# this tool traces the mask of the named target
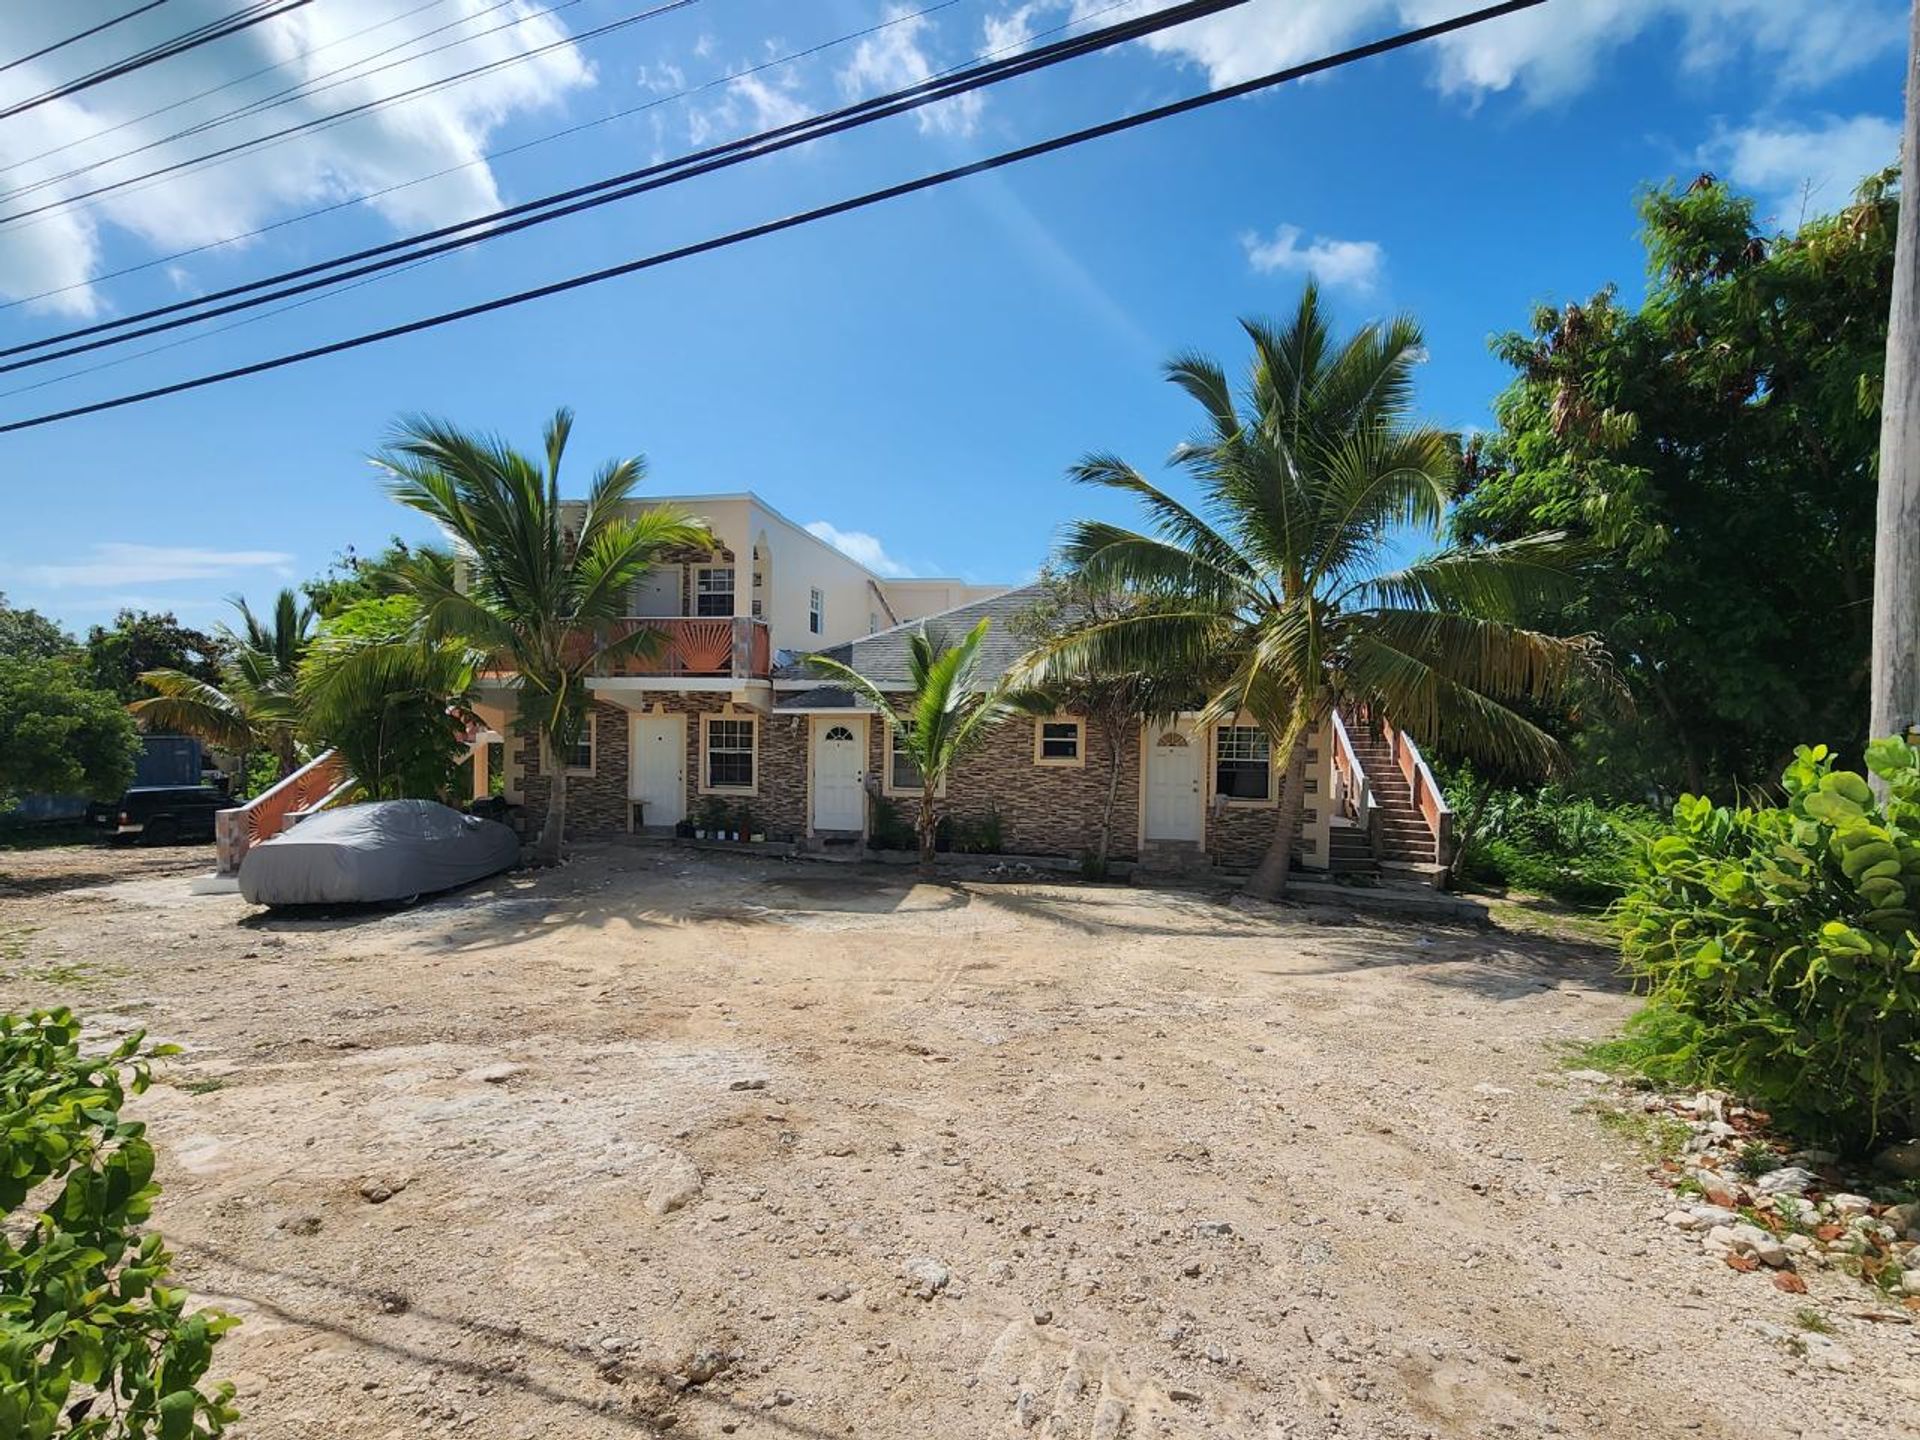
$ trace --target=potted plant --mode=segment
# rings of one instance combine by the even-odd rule
[[[763,843],[766,837],[756,824],[756,819],[750,805],[742,804],[739,814],[737,838],[756,843]]]
[[[724,839],[727,816],[726,805],[717,797],[709,796],[702,801],[696,823],[695,836],[699,839]]]

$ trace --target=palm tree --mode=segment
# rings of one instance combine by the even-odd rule
[[[978,747],[996,726],[1017,713],[1030,713],[1047,707],[1038,696],[1016,690],[1007,675],[987,687],[980,684],[981,650],[991,622],[983,618],[956,644],[938,629],[930,634],[924,624],[907,637],[911,684],[904,713],[895,710],[893,697],[847,665],[824,656],[811,656],[806,663],[822,676],[846,686],[881,714],[891,736],[920,773],[922,790],[915,824],[923,875],[934,867],[939,798],[958,762]]]
[[[302,727],[315,743],[337,749],[365,799],[446,798],[466,750],[473,723],[474,686],[489,657],[455,640],[431,642],[419,638],[419,605],[409,597],[396,595],[355,601],[323,623],[301,669],[298,695]]]
[[[296,690],[299,668],[312,638],[313,613],[290,588],[277,595],[270,622],[261,620],[242,597],[231,597],[240,619],[240,628],[220,627],[229,649],[221,664],[221,680],[217,686],[179,669],[145,671],[139,678],[157,694],[131,703],[128,709],[147,726],[184,733],[238,754],[242,791],[246,786],[251,754],[256,748],[270,748],[276,757],[277,778],[283,779],[297,767],[298,708]]]
[[[1413,373],[1424,352],[1420,329],[1409,317],[1368,325],[1343,343],[1335,340],[1311,283],[1290,322],[1241,322],[1254,351],[1246,386],[1237,394],[1219,363],[1197,353],[1176,357],[1165,373],[1205,411],[1202,430],[1171,457],[1200,491],[1197,508],[1181,503],[1114,455],[1091,454],[1071,471],[1075,480],[1136,496],[1149,513],[1152,534],[1092,520],[1073,525],[1063,549],[1067,562],[1089,585],[1122,587],[1155,602],[1063,635],[1036,657],[1039,674],[1163,672],[1218,673],[1200,719],[1211,726],[1244,712],[1262,728],[1285,767],[1274,839],[1247,887],[1255,895],[1281,895],[1302,807],[1310,739],[1336,706],[1368,705],[1422,741],[1540,773],[1564,759],[1558,743],[1512,705],[1554,706],[1582,679],[1609,680],[1603,654],[1592,637],[1558,638],[1519,627],[1515,619],[1541,590],[1569,579],[1559,536],[1541,535],[1494,546],[1441,548],[1399,569],[1378,569],[1401,527],[1422,529],[1438,543],[1457,468],[1456,438],[1411,419]]]
[[[558,862],[563,842],[566,798],[565,758],[577,742],[589,703],[587,681],[621,658],[651,655],[664,640],[647,627],[613,635],[607,623],[624,614],[626,591],[662,554],[683,550],[711,550],[715,540],[705,527],[676,507],[656,507],[631,516],[624,509],[646,470],[640,456],[609,462],[596,473],[584,502],[561,502],[558,475],[574,417],[563,407],[544,428],[542,458],[531,459],[492,436],[471,434],[428,416],[405,418],[374,463],[387,474],[391,496],[435,521],[460,547],[459,560],[428,551],[395,561],[395,583],[421,604],[421,639],[428,641],[458,640],[494,657],[492,663],[513,673],[522,725],[535,727],[551,795],[535,855],[545,863]]]

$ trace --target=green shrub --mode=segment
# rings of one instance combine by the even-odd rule
[[[1787,805],[1730,809],[1690,795],[1675,804],[1673,831],[1643,843],[1637,861],[1639,878],[1616,907],[1627,965],[1649,986],[1649,1009],[1630,1026],[1625,1042],[1667,1077],[1720,1084],[1755,1099],[1800,1134],[1855,1150],[1920,1131],[1920,914],[1920,752],[1890,739],[1868,746],[1868,766],[1891,787],[1883,806],[1860,774],[1834,770],[1826,747],[1800,748],[1783,778]]]
[[[955,853],[999,854],[1004,852],[1004,825],[997,808],[991,807],[978,816],[943,816],[940,822],[940,846]]]
[[[918,841],[912,824],[908,822],[897,805],[883,796],[872,796],[871,801],[871,821],[869,831],[869,847],[880,851],[917,849]]]
[[[1528,793],[1489,786],[1483,796],[1478,788],[1486,782],[1458,773],[1447,791],[1457,819],[1478,815],[1457,868],[1468,879],[1547,896],[1577,905],[1602,906],[1618,898],[1634,878],[1633,857],[1638,839],[1657,824],[1652,812],[1638,806],[1605,807],[1592,800],[1568,795],[1554,786]]]
[[[185,1312],[185,1291],[165,1286],[171,1259],[157,1233],[140,1233],[160,1188],[151,1180],[155,1162],[142,1125],[119,1118],[126,1089],[138,1093],[149,1085],[149,1063],[176,1047],[146,1046],[138,1033],[101,1056],[82,1057],[77,1020],[62,1009],[0,1018],[0,1194],[9,1222],[0,1233],[0,1435],[35,1440],[177,1440],[220,1435],[235,1415],[230,1384],[201,1391],[216,1339],[237,1321],[212,1311]]]

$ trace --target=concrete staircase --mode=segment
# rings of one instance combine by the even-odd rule
[[[1385,734],[1368,720],[1342,715],[1354,759],[1364,774],[1371,809],[1365,831],[1336,815],[1330,835],[1330,859],[1334,873],[1437,888],[1443,881],[1439,837],[1416,801],[1415,794]],[[1427,776],[1423,766],[1417,775]]]

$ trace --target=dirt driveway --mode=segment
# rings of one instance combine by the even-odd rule
[[[109,1029],[141,1025],[188,1048],[141,1105],[161,1155],[161,1223],[187,1283],[246,1322],[222,1344],[220,1369],[240,1384],[244,1437],[966,1437],[1873,1436],[1920,1433],[1920,1352],[1913,1329],[1849,1319],[1843,1279],[1821,1275],[1807,1298],[1714,1265],[1656,1221],[1668,1204],[1630,1143],[1597,1127],[1558,1058],[1566,1041],[1601,1035],[1629,1010],[1602,952],[1550,941],[1299,911],[1248,913],[1207,894],[1055,885],[919,885],[906,876],[613,847],[403,912],[290,920],[185,891],[198,854],[70,851],[0,856],[0,961],[7,1005],[69,1002]],[[1852,1371],[1813,1369],[1780,1336],[1809,1301],[1823,1305]]]

